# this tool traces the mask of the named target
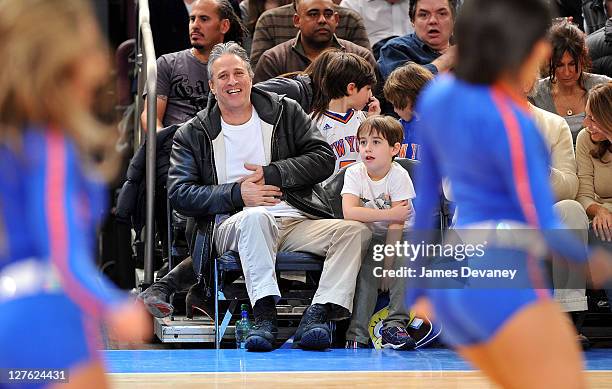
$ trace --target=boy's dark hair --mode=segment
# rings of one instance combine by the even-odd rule
[[[416,7],[419,1],[420,0],[413,0],[410,2],[409,9],[409,16],[411,21],[414,22],[416,13]],[[448,4],[452,14],[453,18],[454,19],[455,19],[457,12],[457,0],[448,0]]]
[[[537,41],[545,37],[552,16],[548,4],[541,0],[471,0],[464,3],[456,23],[456,35],[459,61],[455,71],[457,77],[470,83],[489,85],[495,83],[504,72],[515,73],[530,54]]]
[[[390,146],[394,146],[397,142],[401,144],[404,136],[403,128],[399,121],[391,116],[381,115],[376,115],[367,118],[364,122],[362,122],[357,131],[357,137],[358,139],[366,136],[373,132],[379,135],[386,140]]]
[[[319,118],[326,110],[331,100],[341,98],[347,95],[347,86],[353,82],[358,90],[366,86],[373,86],[376,82],[375,70],[369,62],[356,54],[341,52],[330,59],[321,83],[322,98],[314,102],[312,109],[315,120]]]
[[[410,107],[413,107],[418,95],[423,87],[434,78],[433,74],[426,68],[415,63],[411,62],[394,69],[385,82],[383,90],[384,96],[393,106],[400,109],[405,109],[410,103]]]

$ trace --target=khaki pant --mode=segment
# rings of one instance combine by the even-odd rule
[[[312,304],[320,304],[333,303],[344,308],[350,313],[352,309],[356,280],[363,256],[370,242],[371,232],[365,225],[359,222],[332,219],[276,218],[264,207],[253,207],[244,210],[228,218],[215,229],[214,240],[219,253],[231,250],[239,252],[247,290],[252,306],[259,299],[268,296],[280,297],[275,270],[276,251],[302,251],[325,257],[322,274]]]
[[[558,301],[565,312],[584,311],[588,310],[586,294],[586,281],[585,274],[581,272],[571,272],[570,268],[566,262],[553,254],[552,272],[554,291],[554,298]],[[563,200],[555,203],[554,208],[564,226],[577,234],[577,238],[586,246],[588,243],[588,236],[589,220],[582,206],[576,200]],[[576,286],[583,286],[577,289]]]

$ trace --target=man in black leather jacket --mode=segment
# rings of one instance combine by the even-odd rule
[[[250,350],[269,351],[274,347],[277,331],[275,304],[280,295],[276,279],[274,263],[277,251],[304,251],[325,257],[325,265],[312,305],[305,311],[293,341],[304,349],[325,349],[331,345],[331,333],[326,323],[330,319],[347,317],[351,312],[356,280],[362,257],[369,244],[370,230],[361,223],[334,219],[327,197],[318,184],[334,172],[334,156],[331,149],[314,124],[295,101],[252,87],[252,73],[246,53],[239,45],[230,42],[215,46],[209,57],[208,68],[211,92],[208,106],[178,130],[175,135],[168,178],[170,203],[181,213],[195,218],[197,225],[195,248],[206,261],[214,254],[232,250],[239,252],[245,280],[255,317],[255,325],[247,336],[246,347]],[[196,273],[201,272],[202,264],[196,264]]]

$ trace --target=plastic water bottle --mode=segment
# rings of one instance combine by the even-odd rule
[[[238,349],[245,349],[246,338],[251,327],[251,324],[248,318],[248,304],[241,304],[241,318],[236,324],[235,328],[235,332],[236,344]]]

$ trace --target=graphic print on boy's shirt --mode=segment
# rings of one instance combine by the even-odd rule
[[[345,113],[339,113],[327,110],[317,121],[317,126],[333,150],[336,161],[334,173],[338,171],[345,166],[360,160],[359,153],[358,140],[356,135],[359,127],[366,118],[365,112],[359,111],[351,110]]]

